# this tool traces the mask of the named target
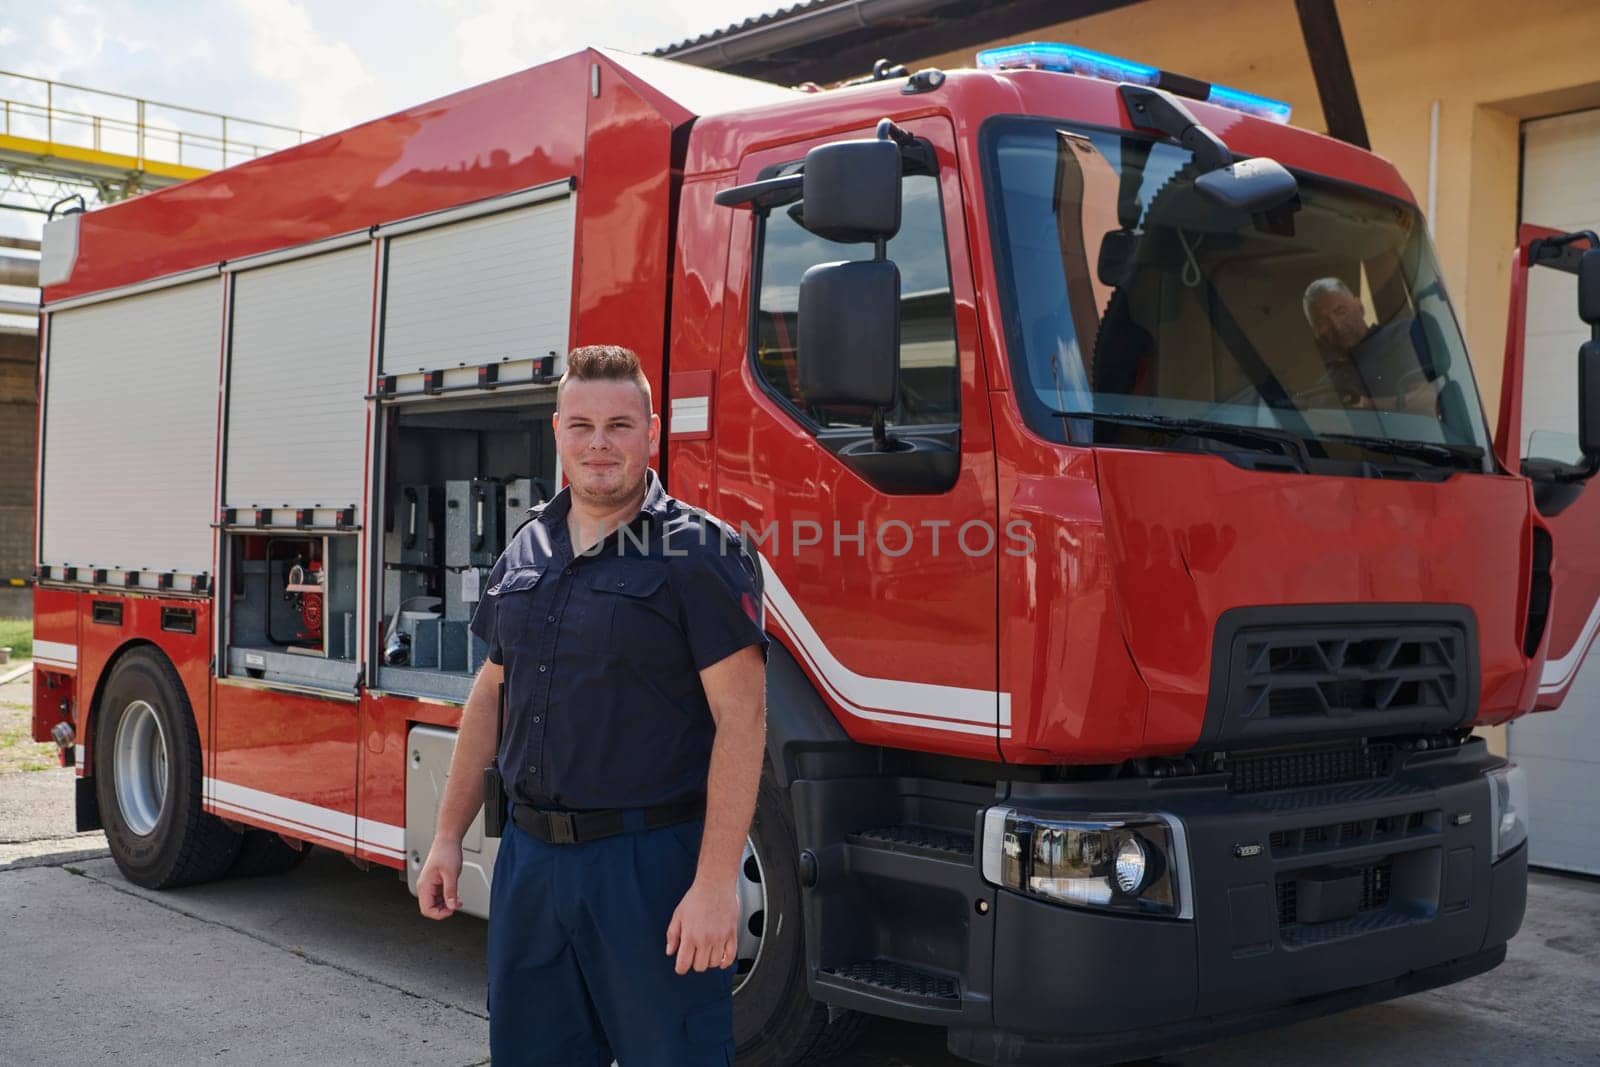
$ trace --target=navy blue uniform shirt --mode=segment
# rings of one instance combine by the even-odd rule
[[[704,793],[715,726],[698,672],[749,645],[767,646],[761,623],[761,571],[733,531],[667,495],[653,470],[639,515],[583,555],[574,555],[567,528],[571,489],[564,489],[520,529],[491,571],[470,628],[487,643],[489,659],[505,666],[506,722],[497,761],[511,800],[540,807],[579,810],[646,807]]]

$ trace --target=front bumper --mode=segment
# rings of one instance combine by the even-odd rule
[[[1483,772],[1499,764],[1476,741],[1449,752],[1414,759],[1389,780],[1290,792],[1234,795],[1213,787],[1134,785],[1134,794],[1112,782],[1062,797],[1063,786],[1016,786],[1008,803],[1029,811],[1105,810],[1162,811],[1181,819],[1187,836],[1193,899],[1193,920],[1140,918],[1068,907],[1009,891],[999,891],[995,904],[992,1026],[951,1028],[952,1051],[985,1063],[1112,1062],[1166,1052],[1248,1030],[1340,1010],[1460,980],[1496,966],[1522,920],[1526,898],[1526,846],[1491,864],[1489,793]],[[1358,913],[1326,922],[1297,922],[1296,888],[1325,872],[1367,872]]]

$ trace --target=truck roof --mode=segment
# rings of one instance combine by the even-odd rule
[[[697,121],[685,167],[686,175],[734,170],[751,147],[813,136],[817,139],[856,135],[889,113],[913,118],[906,108],[921,100],[927,114],[950,113],[960,128],[969,128],[994,115],[1058,117],[1064,124],[1130,130],[1114,81],[1041,70],[952,70],[938,88],[919,97],[903,94],[904,78],[811,94],[792,94],[781,102],[758,104],[733,114],[710,115]],[[1182,101],[1236,153],[1269,156],[1294,169],[1361,185],[1414,205],[1416,199],[1394,166],[1381,156],[1328,136],[1200,101]]]

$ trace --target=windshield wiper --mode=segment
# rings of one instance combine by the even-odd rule
[[[1482,469],[1485,450],[1480,446],[1388,438],[1377,436],[1332,433],[1319,435],[1318,440],[1347,444],[1464,468],[1469,464],[1475,469]]]
[[[1056,411],[1054,415],[1068,419],[1079,418],[1098,423],[1164,431],[1180,436],[1193,436],[1245,445],[1260,450],[1271,450],[1282,454],[1291,459],[1301,472],[1309,471],[1309,457],[1305,439],[1292,432],[1191,418],[1145,414]]]

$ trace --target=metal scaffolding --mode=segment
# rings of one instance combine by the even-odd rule
[[[43,213],[64,198],[80,195],[90,204],[112,202],[137,193],[169,185],[299,143],[313,135],[296,128],[260,122],[0,70],[0,208]]]

